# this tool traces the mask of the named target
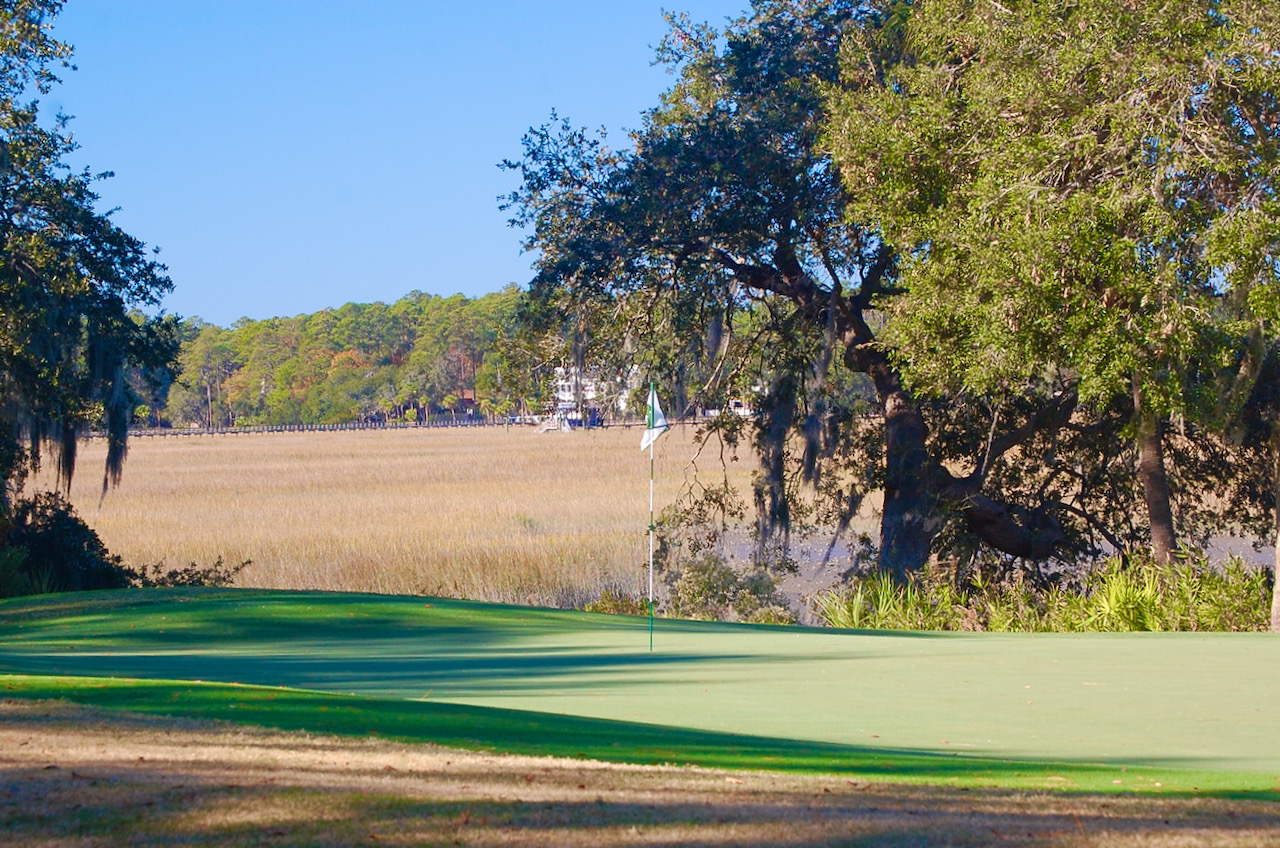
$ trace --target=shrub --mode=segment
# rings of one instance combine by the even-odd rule
[[[583,608],[586,612],[622,615],[646,616],[649,614],[648,604],[646,600],[633,597],[619,590],[612,588],[606,588],[601,593],[598,600],[586,603]]]
[[[737,574],[723,560],[712,554],[707,554],[687,562],[672,585],[670,605],[670,614],[676,617],[709,620],[719,620],[727,617],[737,586]]]
[[[226,565],[220,555],[212,565],[202,566],[194,562],[183,568],[165,570],[163,562],[144,566],[139,571],[131,571],[134,584],[143,588],[174,587],[216,587],[221,588],[231,586],[240,572],[253,563],[249,559],[234,565]]]
[[[796,618],[779,594],[773,577],[761,569],[741,575],[716,554],[708,552],[696,559],[689,561],[679,573],[671,587],[670,614],[675,617],[709,620],[740,620],[753,623],[786,624],[795,623]]]
[[[868,575],[814,597],[816,614],[829,626],[845,628],[1013,631],[1259,630],[1268,630],[1272,575],[1268,569],[1249,568],[1237,557],[1218,567],[1203,561],[1159,566],[1150,561],[1113,559],[1085,575],[1074,585],[1034,586],[1016,570],[998,581],[975,575],[966,586],[958,587],[953,574],[939,568],[924,570],[902,587],[885,574]]]
[[[928,571],[904,586],[897,585],[889,575],[877,573],[858,578],[853,583],[817,595],[813,600],[819,617],[830,626],[853,629],[898,629],[931,630],[977,629],[949,582],[938,580],[934,573]]]
[[[13,547],[2,547],[0,551],[0,598],[14,597],[29,594],[28,581],[21,571],[21,567],[26,557],[25,550]]]
[[[609,615],[649,615],[649,602],[642,598],[635,598],[619,589],[609,588],[600,593],[600,597],[581,608],[587,612],[604,612]]]
[[[77,516],[72,506],[59,493],[45,492],[15,502],[11,526],[5,545],[0,548],[0,597],[84,590],[172,586],[201,586],[224,587],[232,585],[237,575],[252,562],[247,560],[237,565],[226,565],[221,556],[210,566],[191,565],[180,569],[165,569],[162,562],[135,570],[124,565],[121,558],[110,553],[92,528]]]
[[[10,552],[4,554],[4,569],[14,572],[6,587],[15,594],[38,594],[62,591],[125,588],[132,584],[133,573],[123,565],[120,557],[110,554],[95,532],[77,516],[71,505],[58,493],[44,492],[16,502],[13,512],[12,525],[7,541]],[[12,565],[16,556],[19,560],[17,566]]]

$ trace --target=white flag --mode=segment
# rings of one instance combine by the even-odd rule
[[[647,427],[644,433],[641,444],[641,451],[648,449],[662,433],[669,429],[669,425],[660,406],[656,392],[656,388],[651,384],[648,406]]]

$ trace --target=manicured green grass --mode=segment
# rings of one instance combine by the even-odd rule
[[[292,729],[378,735],[509,752],[839,773],[937,784],[1257,794],[1280,799],[1280,732],[1274,723],[1280,641],[1267,634],[953,634],[837,631],[658,620],[651,654],[646,620],[413,597],[205,590],[163,590],[69,595],[0,602],[0,686],[11,697],[59,698],[150,713],[214,717]]]

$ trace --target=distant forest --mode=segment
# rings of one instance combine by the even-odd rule
[[[514,286],[472,300],[462,295],[443,297],[414,291],[393,303],[350,304],[309,314],[260,320],[241,319],[227,329],[195,318],[180,322],[180,372],[171,384],[160,388],[134,419],[152,426],[191,426],[212,427],[418,421],[440,414],[506,415],[540,404],[543,384],[536,355],[517,351],[514,329],[522,293]]]

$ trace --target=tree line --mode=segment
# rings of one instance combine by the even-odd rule
[[[538,411],[546,393],[545,376],[551,366],[522,349],[516,325],[522,294],[514,284],[499,292],[476,298],[411,293],[393,303],[351,304],[310,314],[261,320],[242,319],[225,328],[194,318],[179,323],[180,349],[176,379],[138,412],[153,425],[214,427],[423,421],[432,414],[518,415],[531,407]]]

